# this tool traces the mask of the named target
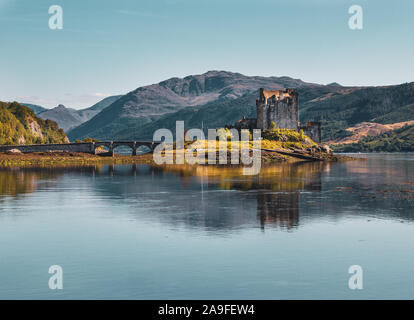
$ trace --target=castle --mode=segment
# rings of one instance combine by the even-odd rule
[[[299,95],[295,90],[290,89],[271,91],[266,91],[261,87],[259,99],[256,101],[257,115],[257,119],[249,119],[244,117],[233,126],[237,129],[259,129],[266,130],[271,128],[273,121],[278,128],[285,129],[303,130],[304,134],[311,138],[314,142],[321,143],[321,128],[319,122],[308,122],[302,127],[299,121]]]

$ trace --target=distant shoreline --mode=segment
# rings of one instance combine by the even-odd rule
[[[138,156],[119,155],[117,154],[112,157],[106,157],[85,153],[74,153],[56,152],[50,153],[37,153],[15,154],[17,155],[0,153],[0,168],[27,167],[56,167],[79,166],[87,166],[111,164],[123,164],[146,163],[150,163]]]
[[[143,154],[137,156],[116,154],[110,157],[96,155],[85,153],[55,152],[43,153],[10,154],[0,153],[0,168],[33,167],[59,167],[80,166],[132,164],[155,164],[152,153]],[[262,150],[262,163],[273,163],[307,161],[306,159],[300,159],[285,155],[269,150]],[[355,160],[356,158],[340,155],[321,153],[321,161],[327,161],[332,162],[344,160]]]

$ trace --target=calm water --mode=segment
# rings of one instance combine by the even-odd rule
[[[339,163],[306,163],[263,168],[259,177],[241,176],[239,169],[206,167],[186,168],[153,168],[149,166],[108,166],[89,168],[0,170],[0,299],[93,299],[240,299],[327,298],[331,299],[414,298],[414,154],[364,154],[370,160]],[[357,264],[364,269],[364,290],[356,291],[348,289],[348,267]],[[53,291],[48,288],[49,265],[62,265],[64,276],[64,290]]]

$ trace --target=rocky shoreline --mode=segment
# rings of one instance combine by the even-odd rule
[[[83,166],[113,164],[154,164],[153,154],[149,153],[136,156],[116,154],[110,157],[100,155],[96,155],[84,153],[60,152],[28,153],[26,154],[9,152],[7,153],[0,153],[0,168],[23,167],[51,167],[74,166]],[[262,163],[267,163],[307,161],[327,161],[356,160],[351,157],[336,155],[320,147],[316,147],[305,149],[286,148],[280,149],[261,149],[261,157]],[[228,155],[230,159],[230,151]]]

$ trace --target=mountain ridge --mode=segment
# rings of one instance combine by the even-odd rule
[[[83,123],[87,121],[121,97],[121,95],[114,96],[110,96],[103,99],[98,102],[90,107],[83,109],[77,109],[65,107],[63,104],[60,104],[56,107],[51,109],[47,109],[40,106],[27,104],[27,106],[33,109],[38,116],[44,119],[49,119],[57,122],[59,126],[65,130],[66,132],[73,128],[78,126]]]
[[[211,103],[236,100],[246,94],[255,92],[261,87],[276,90],[288,87],[303,87],[324,88],[325,86],[287,77],[274,77],[246,76],[239,73],[234,73],[227,71],[209,71],[203,74],[189,76],[182,78],[175,77],[150,85],[138,88],[128,93],[91,119],[68,132],[70,139],[78,139],[93,136],[101,138],[116,137],[118,132],[127,130],[130,126],[139,127],[161,118],[167,114],[177,112],[183,109],[194,108],[196,109]],[[341,88],[330,87],[332,92]]]
[[[118,98],[88,120],[67,132],[70,140],[81,139],[88,137],[100,139],[126,139],[130,140],[151,139],[154,132],[160,128],[174,129],[176,120],[184,120],[186,128],[195,127],[215,128],[233,124],[243,116],[256,117],[255,103],[260,86],[270,90],[293,88],[298,91],[300,104],[299,109],[301,122],[320,121],[322,125],[322,137],[324,141],[340,141],[351,134],[348,128],[352,128],[366,122],[372,123],[379,128],[383,125],[414,120],[414,83],[386,86],[366,87],[345,87],[335,82],[325,85],[310,83],[288,77],[272,77],[250,76],[224,71],[209,71],[203,74],[169,78],[158,83],[140,87]]]

